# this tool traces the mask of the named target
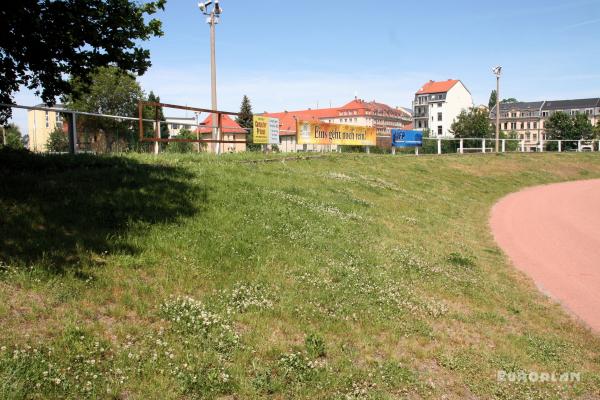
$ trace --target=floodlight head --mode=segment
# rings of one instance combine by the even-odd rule
[[[210,1],[203,2],[199,2],[198,5],[199,8],[201,12],[206,13],[207,9],[207,8],[211,3],[212,5],[212,0],[208,0]]]
[[[493,68],[492,71],[496,76],[500,76],[502,71],[502,66],[497,66]]]
[[[222,13],[222,9],[219,4],[219,0],[215,0],[214,9],[214,11],[216,15],[220,15]]]

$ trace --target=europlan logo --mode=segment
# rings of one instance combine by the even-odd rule
[[[524,383],[566,383],[581,382],[581,372],[564,372],[560,373],[556,372],[520,371],[514,372],[508,372],[500,369],[497,373],[497,382]]]

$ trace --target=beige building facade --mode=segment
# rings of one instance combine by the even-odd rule
[[[569,115],[585,114],[594,126],[600,122],[600,98],[591,98],[589,99],[559,100],[554,100],[531,102],[525,102],[505,103],[500,105],[500,129],[506,133],[513,133],[517,139],[524,141],[524,147],[525,151],[536,151],[540,146],[541,141],[546,140],[545,133],[545,123],[552,115],[558,112],[563,112]],[[496,120],[496,106],[490,112],[490,119],[495,126]]]
[[[64,130],[63,118],[59,112],[38,110],[28,110],[28,126],[29,148],[31,151],[38,152],[43,152],[47,151],[46,145],[48,141],[51,132],[58,128]],[[63,108],[63,105],[57,105],[53,107],[58,109]],[[46,107],[42,104],[37,107]]]

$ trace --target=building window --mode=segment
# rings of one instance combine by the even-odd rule
[[[49,118],[49,112],[47,111],[45,111],[45,124],[46,128],[49,128],[50,127]]]
[[[527,122],[527,129],[530,129],[530,122]]]
[[[516,126],[517,126],[516,122],[512,122],[511,125],[511,130],[516,130]]]
[[[438,103],[438,108],[441,108],[442,107],[442,103],[440,103],[442,102]]]
[[[512,118],[516,118],[517,117],[517,113],[512,113],[511,116]]]
[[[442,121],[442,114],[440,111],[437,115],[438,121]]]
[[[438,132],[438,135],[441,136],[442,134],[442,126],[438,126],[437,128]]]
[[[533,122],[533,129],[537,129],[537,122]]]
[[[177,130],[179,129],[179,125],[177,124],[172,124],[171,126],[173,130]]]
[[[520,128],[521,130],[525,129],[525,123],[523,122],[520,123]]]
[[[542,115],[543,117],[547,117],[548,115],[548,111],[542,111]]]

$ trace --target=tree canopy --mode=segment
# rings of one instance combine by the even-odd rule
[[[9,147],[15,149],[20,149],[24,148],[23,138],[20,130],[18,126],[14,124],[10,124],[1,128],[2,138],[0,141],[0,146],[4,146]]]
[[[594,128],[585,114],[578,114],[571,116],[564,112],[553,113],[545,124],[546,139],[551,140],[569,140],[592,139],[594,135]]]
[[[79,82],[81,90],[91,82],[91,74],[99,67],[113,65],[122,70],[142,75],[151,65],[149,50],[142,48],[140,42],[163,34],[160,21],[148,17],[163,9],[167,0],[156,0],[143,3],[133,0],[21,0],[0,2],[0,103],[12,103],[14,94],[22,86],[34,91],[47,104],[52,105],[57,97],[74,93],[73,82]],[[0,108],[0,123],[12,115],[10,108]]]
[[[495,89],[491,91],[490,97],[488,102],[488,106],[489,110],[491,110],[496,106],[497,98],[497,93]]]
[[[451,126],[451,130],[457,138],[487,138],[491,137],[492,129],[487,111],[476,108],[471,108],[468,112],[463,110]]]

